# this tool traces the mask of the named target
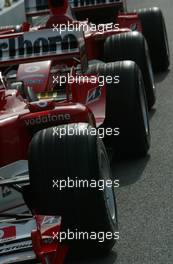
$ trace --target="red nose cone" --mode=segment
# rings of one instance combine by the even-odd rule
[[[66,13],[68,8],[68,0],[49,0],[49,7],[53,15],[62,15]]]

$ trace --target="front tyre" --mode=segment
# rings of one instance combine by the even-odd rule
[[[113,130],[118,127],[120,128],[120,132],[119,136],[109,136],[105,137],[105,143],[108,147],[113,149],[115,154],[119,154],[122,156],[132,156],[137,157],[146,156],[147,153],[150,147],[150,130],[147,104],[144,84],[141,72],[137,64],[132,61],[120,61],[122,62],[106,63],[108,64],[100,63],[94,64],[89,67],[88,73],[98,73],[105,76],[111,76],[113,77],[117,75],[119,76],[120,80],[118,84],[113,83],[106,83],[106,112],[105,121],[103,126],[106,128],[112,128]]]
[[[34,203],[33,207],[35,208],[37,213],[48,215],[62,215],[62,230],[67,233],[69,230],[74,233],[82,232],[90,234],[94,232],[97,234],[102,231],[105,235],[108,232],[112,234],[112,238],[105,238],[101,244],[98,238],[94,239],[81,239],[75,238],[67,242],[71,244],[72,252],[84,254],[87,247],[89,253],[103,252],[108,251],[112,248],[116,241],[113,236],[117,230],[117,216],[115,196],[113,185],[108,188],[99,188],[99,184],[111,179],[111,172],[108,157],[103,143],[100,138],[92,133],[93,129],[89,124],[80,123],[57,126],[56,128],[57,134],[53,135],[53,127],[39,131],[32,140],[29,151],[29,164],[30,186]],[[64,188],[61,190],[52,187],[53,180],[66,182],[67,183],[69,179],[75,183],[74,187]],[[76,132],[73,136],[69,136],[67,131],[60,139],[56,136],[62,130],[68,131],[68,128]],[[96,183],[96,187],[86,186],[90,182]],[[79,182],[85,184],[84,188],[75,185]]]

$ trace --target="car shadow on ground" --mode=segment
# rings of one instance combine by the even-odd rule
[[[84,257],[86,258],[83,260],[82,259],[76,260],[68,260],[64,263],[67,264],[106,264],[104,263],[108,264],[112,264],[115,263],[116,259],[117,259],[117,255],[116,252],[112,251],[111,251],[109,255],[95,258],[88,258]],[[87,257],[87,248],[86,250],[86,255]]]
[[[143,172],[150,157],[148,154],[145,158],[137,159],[130,159],[122,160],[114,158],[111,163],[112,174],[113,178],[121,180],[120,181],[120,187],[132,184],[139,180]],[[84,258],[85,259],[74,259],[76,260],[69,259],[65,261],[65,264],[111,264],[115,264],[117,260],[117,253],[114,251],[112,251],[106,256],[87,258],[87,255],[89,255],[89,251],[88,253],[86,247],[86,254]]]
[[[149,112],[149,121],[151,121],[157,110],[155,104],[153,107]]]
[[[112,169],[112,174],[113,178],[115,178],[119,179],[120,187],[133,184],[138,181],[141,177],[146,166],[150,158],[150,155],[147,155],[146,157],[138,159],[134,159],[118,160],[113,160],[112,163],[111,167]]]
[[[169,68],[166,72],[157,73],[156,72],[154,76],[155,82],[156,84],[161,82],[165,80],[170,72]]]

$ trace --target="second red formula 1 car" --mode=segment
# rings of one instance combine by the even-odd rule
[[[38,30],[41,28],[51,28],[55,31],[63,31],[63,28],[68,27],[70,32],[74,29],[84,31],[85,40],[87,57],[90,60],[99,60],[109,62],[124,60],[131,60],[137,63],[141,70],[144,82],[148,106],[150,110],[155,102],[156,98],[154,81],[152,68],[147,44],[145,39],[141,33],[141,26],[138,22],[136,29],[140,32],[133,32],[130,25],[130,21],[126,25],[121,23],[117,24],[103,24],[98,28],[87,21],[81,22],[76,21],[76,20],[70,6],[66,0],[60,1],[53,1],[44,1],[37,4],[25,1],[26,15],[31,24],[36,26],[32,27],[28,24],[28,30]],[[44,9],[49,4],[50,10]]]
[[[145,85],[149,109],[155,104],[155,92],[151,66],[150,63],[150,56],[154,71],[162,71],[168,69],[170,62],[169,46],[166,28],[164,18],[162,12],[159,8],[155,7],[127,13],[126,1],[68,1],[72,8],[73,20],[77,17],[78,20],[89,19],[89,21],[97,24],[101,23],[103,30],[103,23],[107,22],[111,22],[112,26],[119,25],[119,30],[108,30],[105,23],[104,32],[97,32],[91,34],[87,31],[85,35],[88,58],[93,59],[97,58],[106,62],[130,59],[136,62],[140,68],[142,72]],[[42,10],[42,11],[36,12],[37,15],[42,14],[44,8],[50,8],[52,16],[47,21],[46,26],[50,26],[58,24],[67,24],[68,21],[72,23],[72,16],[69,16],[69,7],[66,1],[50,1],[43,1],[42,4],[38,3],[35,10]],[[26,6],[26,13],[27,17],[33,16],[32,5],[28,3]],[[138,32],[142,33],[145,39],[139,34],[136,33]],[[68,13],[66,12],[68,6]],[[92,27],[90,23],[90,30]],[[147,45],[145,42],[146,39]]]

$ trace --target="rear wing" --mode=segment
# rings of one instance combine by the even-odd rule
[[[25,9],[26,17],[27,21],[33,25],[45,24],[51,14],[58,15],[62,15],[69,12],[74,18],[80,21],[88,19],[88,20],[93,22],[97,24],[108,23],[114,21],[118,13],[121,12],[127,11],[126,0],[68,0],[44,0],[40,1],[34,0],[36,1],[25,0]]]
[[[77,31],[70,32],[66,30],[60,33],[58,30],[54,31],[53,29],[43,29],[39,30],[30,32],[25,32],[0,36],[0,66],[12,65],[22,63],[26,63],[45,60],[57,60],[59,55],[63,59],[69,59],[73,57],[80,57],[80,52],[81,48],[85,45],[84,40],[83,32]]]
[[[113,5],[123,3],[123,0],[110,0],[94,1],[95,0],[91,1],[93,0],[88,1],[72,0],[70,0],[68,1],[72,8],[76,8],[81,7],[85,8],[86,7],[92,7],[94,8],[96,6],[100,6],[111,4],[109,5],[115,4]]]
[[[108,4],[113,5],[118,4],[116,5],[122,4],[126,4],[126,1],[124,0],[104,0],[100,1],[92,0],[82,0],[84,1],[78,0],[57,0],[53,1],[49,0],[38,0],[34,1],[28,0],[24,0],[26,15],[31,15],[35,13],[46,13],[46,14],[50,13],[50,8],[61,8],[61,6],[69,4],[68,5],[72,8],[77,8],[81,7],[83,8],[87,7],[91,7],[95,8],[95,6],[108,5]],[[56,4],[54,3],[57,2]],[[59,5],[58,3],[59,1]]]
[[[110,23],[115,21],[118,14],[119,13],[126,11],[126,0],[91,0],[87,1],[87,0],[82,1],[78,0],[69,0],[69,3],[77,20],[84,20],[88,19],[88,21],[97,24],[103,24]]]

